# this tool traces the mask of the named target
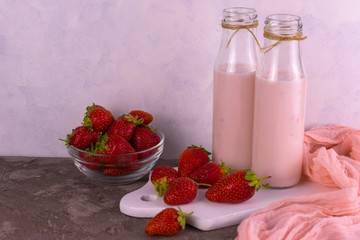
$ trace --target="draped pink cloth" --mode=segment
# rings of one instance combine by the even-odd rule
[[[303,196],[283,200],[272,204],[252,214],[239,225],[236,240],[280,240],[284,239],[295,240],[299,239],[324,240],[360,240],[360,131],[349,127],[336,125],[314,127],[305,133],[304,146],[303,174],[312,181],[328,186],[333,186],[339,188],[334,191]]]

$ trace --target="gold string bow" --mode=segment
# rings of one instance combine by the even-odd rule
[[[297,35],[289,36],[282,36],[278,35],[265,31],[264,32],[264,37],[273,40],[279,40],[273,44],[270,45],[263,48],[262,47],[262,51],[265,50],[264,53],[265,54],[275,47],[279,45],[282,41],[302,40],[303,40],[307,38],[307,36],[303,37],[303,34],[301,33],[295,34]]]
[[[229,45],[234,36],[236,35],[239,30],[244,29],[248,30],[251,33],[255,40],[260,50],[262,49],[258,40],[255,35],[250,29],[250,28],[254,28],[258,26],[258,23],[256,23],[249,25],[235,25],[227,24],[223,22],[222,23],[222,27],[226,29],[228,29],[235,30],[230,37],[226,47],[227,49]]]

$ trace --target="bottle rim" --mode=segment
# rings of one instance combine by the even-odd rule
[[[291,14],[271,14],[266,17],[267,20],[271,20],[276,21],[286,22],[301,21],[301,17],[297,15]]]
[[[226,23],[234,25],[251,25],[257,23],[258,23],[257,18],[257,14],[256,10],[252,8],[240,7],[230,7],[232,8],[227,8],[223,10],[223,22]]]
[[[267,16],[265,22],[264,31],[284,36],[289,36],[298,34],[302,32],[302,24],[301,17],[296,15],[290,14],[273,14]]]

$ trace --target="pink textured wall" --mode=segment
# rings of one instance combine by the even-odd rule
[[[109,108],[116,116],[133,109],[145,109],[155,116],[154,125],[166,133],[166,144],[164,157],[176,158],[185,147],[192,144],[203,145],[211,150],[212,98],[212,68],[219,46],[221,30],[220,25],[222,8],[241,5],[258,9],[260,25],[257,32],[262,43],[262,27],[266,15],[274,13],[290,13],[302,16],[304,25],[304,33],[309,38],[303,42],[303,58],[308,78],[308,85],[306,126],[334,123],[342,124],[360,128],[360,28],[359,1],[353,1],[295,1],[278,0],[270,1],[224,1],[192,0],[188,1],[142,0],[135,1],[99,0],[37,0],[21,1],[5,0],[0,2],[0,145],[0,155],[61,156],[68,156],[63,143],[57,140],[81,123],[86,105],[95,102]]]

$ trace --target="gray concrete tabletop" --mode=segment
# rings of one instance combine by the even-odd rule
[[[202,231],[189,225],[177,235],[170,237],[151,237],[146,235],[144,231],[145,226],[150,219],[129,217],[119,211],[119,201],[126,194],[143,186],[148,180],[148,175],[133,184],[121,186],[108,186],[97,183],[87,178],[78,171],[70,158],[24,157],[0,157],[0,239],[34,239],[38,240],[45,239],[126,239],[134,240],[141,239],[189,239],[193,240],[202,239],[235,239],[237,226],[229,227],[211,231]],[[177,160],[160,159],[156,165],[165,165],[176,166]]]

